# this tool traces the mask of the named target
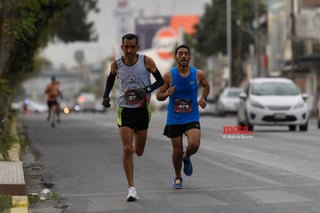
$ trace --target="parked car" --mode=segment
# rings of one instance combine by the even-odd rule
[[[95,112],[96,108],[96,98],[94,94],[92,93],[82,93],[78,96],[77,101],[77,102],[80,108],[79,111],[84,112]]]
[[[288,126],[290,131],[295,131],[298,125],[301,131],[308,131],[309,112],[307,102],[308,94],[302,94],[296,84],[292,80],[284,78],[257,78],[251,80],[244,92],[240,94],[240,99],[239,108],[237,116],[238,124],[241,126],[246,126],[251,132],[254,128],[254,125],[264,125],[271,126],[282,125]]]
[[[35,101],[31,100],[27,100],[25,104],[26,104],[27,108],[28,111],[36,113],[46,113],[48,110],[48,105],[47,107],[46,103],[42,103]]]
[[[219,96],[217,106],[217,110],[219,113],[220,114],[224,115],[228,113],[237,113],[240,100],[239,96],[242,91],[243,93],[243,89],[242,88],[234,87],[226,87]]]
[[[209,99],[208,97],[207,101],[206,106],[204,109],[199,106],[199,109],[200,115],[217,115],[217,109],[216,105],[217,103],[216,99]]]
[[[101,112],[102,113],[107,112],[107,108],[106,108],[102,105],[102,101],[104,100],[100,99],[96,101],[95,106],[95,112]]]

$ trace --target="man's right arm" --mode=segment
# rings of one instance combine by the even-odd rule
[[[48,94],[50,86],[48,85],[47,85],[44,92],[46,94]]]
[[[115,60],[111,65],[109,76],[107,77],[105,89],[103,97],[103,101],[102,103],[106,108],[110,107],[110,100],[109,95],[113,87],[116,75],[116,65]]]

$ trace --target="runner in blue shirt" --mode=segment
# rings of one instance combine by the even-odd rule
[[[157,95],[157,100],[162,101],[169,97],[169,103],[167,109],[167,114],[166,125],[164,129],[164,135],[171,139],[172,145],[173,147],[172,160],[175,172],[175,177],[173,183],[173,187],[176,189],[182,188],[182,182],[183,180],[181,175],[182,163],[184,164],[184,172],[187,176],[191,176],[193,172],[192,164],[190,159],[191,155],[195,154],[199,148],[200,144],[200,114],[197,106],[204,108],[206,107],[206,100],[210,91],[210,87],[203,71],[189,65],[191,56],[189,47],[185,45],[181,45],[176,48],[175,55],[175,59],[177,63],[177,67],[172,68],[171,70],[163,75],[164,83],[158,90]],[[183,141],[183,135],[186,135],[187,139],[187,146],[184,152]],[[201,86],[202,97],[198,100],[199,86]]]

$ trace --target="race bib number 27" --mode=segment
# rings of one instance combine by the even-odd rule
[[[175,112],[182,113],[187,113],[192,111],[192,101],[189,99],[176,99],[175,102]]]

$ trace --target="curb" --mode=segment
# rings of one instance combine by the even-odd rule
[[[10,213],[29,213],[29,205],[28,196],[26,195],[24,196],[12,196],[11,206]],[[11,148],[9,151],[9,157],[11,161],[20,162],[21,147],[19,143],[15,143]],[[17,140],[19,140],[19,137],[17,131],[17,122],[15,117],[12,121],[12,125],[11,132],[13,136],[14,134],[16,138],[17,136]]]
[[[29,212],[28,208],[29,204],[28,201],[28,197],[26,196],[12,196],[12,200],[11,204],[12,208],[10,209],[10,213],[27,213]]]

